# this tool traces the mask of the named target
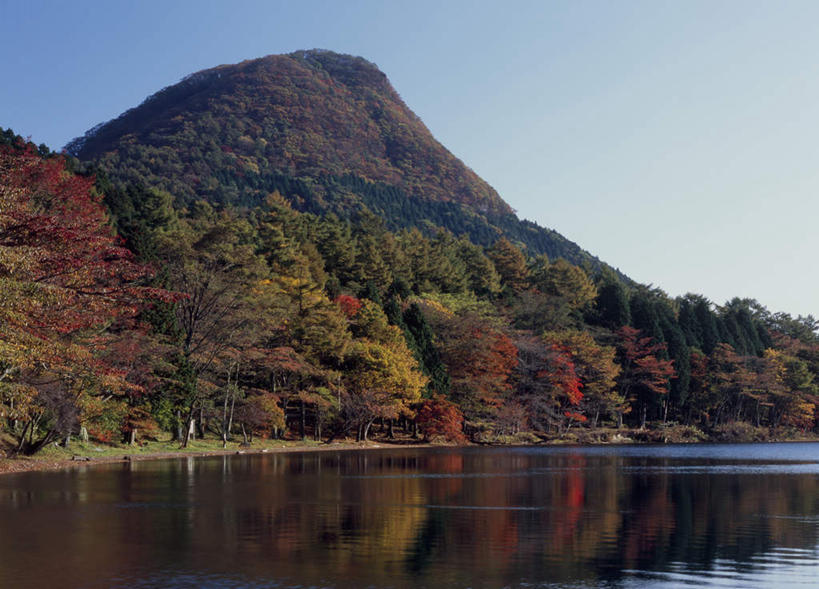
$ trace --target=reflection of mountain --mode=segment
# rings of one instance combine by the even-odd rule
[[[233,579],[236,584],[277,580],[286,584],[377,587],[504,586],[524,581],[597,585],[604,579],[615,581],[624,577],[624,570],[645,571],[647,575],[690,575],[718,566],[727,584],[740,568],[747,579],[760,572],[760,556],[768,559],[766,566],[777,566],[776,555],[790,549],[791,560],[816,558],[819,479],[813,474],[744,474],[724,468],[715,471],[674,469],[671,459],[571,451],[444,449],[258,456],[132,464],[122,469],[92,471],[86,476],[41,478],[43,487],[28,490],[24,502],[19,491],[0,485],[0,551],[7,557],[23,546],[30,558],[42,558],[69,585],[87,585],[88,575],[128,578],[132,571],[159,565],[172,572],[187,571],[189,582]],[[84,569],[60,564],[66,544],[94,555]],[[15,573],[14,558],[4,559],[0,586],[8,586]]]

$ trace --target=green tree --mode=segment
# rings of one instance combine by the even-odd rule
[[[456,254],[464,268],[467,286],[472,292],[481,297],[493,297],[501,291],[500,277],[492,261],[485,255],[483,248],[470,242],[466,236],[461,236],[453,245]]]
[[[623,284],[613,272],[609,271],[603,273],[603,278],[597,290],[597,295],[594,305],[594,316],[601,325],[614,330],[631,323],[631,315],[628,295]]]
[[[579,311],[589,306],[597,298],[597,290],[593,283],[582,269],[561,258],[550,264],[538,263],[531,274],[531,283],[533,287],[546,294],[564,299],[572,310]]]
[[[178,409],[185,414],[182,446],[187,445],[195,415],[207,398],[206,388],[200,387],[200,379],[209,369],[216,358],[227,349],[245,340],[258,315],[258,301],[253,295],[253,288],[268,275],[268,270],[264,259],[256,254],[252,241],[253,231],[249,224],[227,213],[217,213],[208,204],[200,203],[195,207],[191,217],[180,221],[178,228],[165,232],[157,237],[161,259],[168,269],[169,286],[185,296],[176,303],[175,314],[180,335],[179,346],[179,362]]]
[[[412,337],[411,347],[415,353],[423,372],[429,379],[426,391],[428,397],[439,395],[445,397],[450,394],[450,378],[435,341],[434,333],[417,304],[412,303],[403,313],[403,322]]]
[[[487,252],[501,278],[502,285],[516,292],[521,291],[526,289],[528,285],[528,270],[525,256],[521,250],[504,237],[496,241],[494,245]]]

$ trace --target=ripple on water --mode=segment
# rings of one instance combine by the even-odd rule
[[[669,565],[668,570],[662,571],[630,570],[622,571],[633,578],[626,580],[625,587],[656,587],[661,589],[674,587],[693,586],[770,589],[780,587],[816,587],[819,582],[817,566],[817,550],[778,548],[741,563],[726,559],[716,559],[709,569],[692,570],[688,564],[676,562]]]

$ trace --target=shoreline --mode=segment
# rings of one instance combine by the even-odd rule
[[[203,450],[185,450],[158,452],[130,453],[124,447],[122,454],[101,456],[75,455],[70,458],[49,458],[27,457],[12,458],[4,457],[0,458],[0,476],[32,472],[49,472],[81,468],[98,465],[182,458],[203,458],[217,456],[319,452],[337,451],[414,448],[452,447],[451,445],[426,443],[393,443],[380,441],[350,442],[341,442],[314,444],[295,443],[289,446],[280,446]]]
[[[0,457],[0,476],[32,472],[66,471],[98,465],[182,458],[203,458],[217,456],[319,452],[362,450],[462,447],[547,446],[573,446],[707,444],[722,443],[726,444],[757,443],[819,442],[819,437],[812,435],[789,437],[772,436],[766,439],[759,439],[752,436],[737,436],[732,439],[652,439],[637,430],[626,430],[606,439],[593,436],[570,439],[552,439],[539,444],[500,443],[474,444],[453,444],[411,441],[400,439],[394,441],[374,440],[359,442],[345,440],[331,443],[289,442],[269,446],[245,447],[234,444],[232,448],[184,449],[172,449],[140,452],[128,447],[92,447],[92,451],[103,452],[107,454],[95,456],[86,449],[78,448],[79,453],[72,454],[61,448],[65,456]]]

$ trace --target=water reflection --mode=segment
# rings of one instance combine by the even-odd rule
[[[783,445],[616,448],[387,450],[347,453],[281,454],[142,462],[61,473],[13,475],[0,480],[0,586],[125,587],[258,587],[295,586],[359,587],[652,586],[769,586],[774,575],[778,583],[815,583],[819,526],[819,446],[810,444]]]

